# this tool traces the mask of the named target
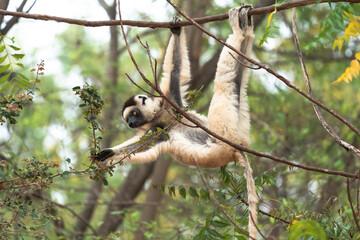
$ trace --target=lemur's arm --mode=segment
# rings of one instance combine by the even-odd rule
[[[182,28],[172,28],[171,30],[172,34],[165,55],[163,69],[164,75],[160,85],[161,89],[165,95],[171,98],[182,108],[185,104],[185,97],[187,89],[187,85],[190,80],[190,64],[188,59],[185,35]],[[146,162],[155,160],[165,146],[168,139],[162,134],[159,136],[148,136],[143,138],[149,131],[156,132],[157,127],[164,128],[164,123],[155,121],[145,124],[149,126],[147,131],[143,131],[131,139],[115,147],[103,150],[95,156],[95,160],[102,161],[108,160],[111,161],[116,162],[124,160],[130,162]],[[172,23],[176,23],[181,19],[174,17]],[[143,139],[147,141],[144,143]]]
[[[139,134],[117,146],[103,150],[95,156],[95,160],[99,161],[103,161],[107,160],[108,164],[114,164],[123,161],[135,163],[140,163],[152,161],[156,160],[161,151],[160,143],[166,144],[167,138],[165,134],[161,132],[157,132],[158,128],[163,128],[159,125],[154,125],[145,133],[139,133]]]
[[[191,77],[190,72],[190,65],[186,43],[186,38],[185,33],[183,28],[178,27],[178,28],[171,28],[172,35],[170,39],[169,44],[167,48],[164,60],[163,71],[163,77],[161,82],[160,87],[166,96],[170,97],[181,107],[185,106],[186,101],[185,97],[186,97],[189,82]],[[181,20],[174,16],[172,23],[176,23]]]

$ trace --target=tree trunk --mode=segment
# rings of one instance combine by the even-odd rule
[[[110,83],[110,90],[115,88],[117,84],[118,78],[118,60],[119,56],[118,47],[118,30],[117,26],[110,26],[110,35],[109,56],[107,66],[107,77]],[[104,117],[102,121],[102,126],[106,131],[111,133],[111,135],[107,135],[103,137],[102,143],[102,147],[105,148],[111,146],[113,139],[116,134],[116,131],[111,123],[113,118],[113,109],[117,109],[117,99],[116,94],[109,94],[109,99],[111,108],[104,109]],[[97,201],[103,189],[103,184],[101,179],[97,182],[92,182],[91,187],[88,194],[86,207],[82,213],[80,214],[82,218],[90,222],[91,219],[97,205]],[[77,231],[77,239],[82,239],[87,228],[87,226],[82,220],[78,220],[75,228]],[[114,1],[113,5],[110,6],[102,4],[110,19],[114,20],[116,17],[116,1]]]
[[[172,160],[168,159],[165,159],[162,155],[157,161],[152,175],[152,179],[151,184],[147,192],[147,196],[145,205],[143,206],[141,219],[140,220],[139,228],[135,236],[135,240],[144,240],[145,238],[144,234],[146,229],[145,230],[146,223],[149,223],[154,220],[157,212],[158,207],[160,204],[163,194],[160,189],[160,186],[165,183],[166,178],[169,166]]]
[[[118,214],[114,214],[114,213],[134,205],[134,200],[139,193],[143,188],[144,183],[151,174],[155,162],[151,162],[151,163],[139,165],[131,170],[123,185],[116,194],[109,206],[106,213],[103,218],[103,224],[99,228],[97,232],[100,236],[105,237],[110,233],[115,231],[119,225],[123,222],[124,217],[123,213]]]

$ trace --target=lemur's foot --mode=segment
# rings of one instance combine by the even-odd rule
[[[246,33],[248,29],[253,27],[253,22],[252,17],[247,13],[252,9],[252,5],[242,5],[242,6],[230,9],[229,12],[229,21],[234,33],[241,32],[241,30]]]
[[[115,155],[114,151],[110,149],[105,149],[101,151],[96,155],[95,154],[94,158],[96,161],[100,161],[102,162],[111,157]]]
[[[170,30],[173,34],[180,35],[181,29],[181,27],[173,27],[175,28],[170,28]],[[178,16],[174,16],[171,22],[170,21],[170,25],[172,25],[172,26],[177,24],[177,23],[181,21],[181,20]]]

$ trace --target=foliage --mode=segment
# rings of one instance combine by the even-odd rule
[[[135,87],[121,76],[124,72],[137,76],[126,54],[120,55],[118,68],[121,73],[117,84],[110,83],[106,71],[111,64],[107,62],[108,53],[103,44],[88,36],[86,28],[70,27],[60,36],[62,69],[69,76],[48,76],[43,80],[30,104],[20,101],[22,95],[32,90],[33,81],[26,91],[16,87],[9,103],[22,104],[21,116],[10,116],[17,119],[17,125],[3,124],[0,130],[5,136],[0,135],[0,166],[0,238],[49,239],[73,239],[78,230],[74,229],[83,213],[92,204],[96,206],[88,223],[99,232],[106,211],[117,205],[128,206],[122,210],[110,212],[123,220],[122,226],[108,235],[107,239],[132,239],[139,228],[143,207],[153,206],[153,202],[147,200],[146,192],[142,190],[134,201],[119,202],[114,197],[124,186],[125,178],[128,184],[134,183],[126,179],[132,166],[126,165],[108,169],[89,161],[88,151],[90,145],[90,154],[96,154],[101,143],[103,148],[128,139],[134,134],[121,123],[121,103],[136,91]],[[320,240],[325,234],[327,238],[341,240],[356,239],[360,232],[355,223],[353,214],[346,197],[345,179],[303,170],[249,155],[254,173],[257,192],[261,200],[258,226],[263,235],[278,239],[299,238],[298,230],[303,230]],[[220,169],[201,169],[210,190],[203,185],[196,169],[173,162],[169,169],[166,182],[152,187],[162,195],[162,200],[157,207],[157,218],[144,226],[146,239],[248,239],[220,210],[214,199],[218,200],[220,205],[239,226],[246,231],[248,222],[246,183],[240,165],[230,164]],[[336,146],[318,122],[310,103],[272,79],[269,75],[264,76],[257,71],[250,71],[251,80],[248,91],[252,123],[251,148],[304,164],[328,169],[351,172],[360,167],[359,163],[353,155]],[[339,53],[328,51],[318,45],[331,45],[343,33],[350,22],[344,11],[356,15],[357,5],[338,4],[325,4],[302,8],[298,13],[298,20],[304,31],[299,31],[299,38],[311,43],[315,38],[309,57],[305,58],[315,97],[356,124],[359,118],[360,106],[359,81],[353,81],[351,86],[329,84],[329,80],[340,73],[347,67],[338,60]],[[298,86],[305,89],[292,40],[277,32],[277,44],[270,49],[253,48],[256,58],[290,79]],[[159,54],[159,64],[168,38],[168,31],[162,30],[151,31],[157,34],[149,34],[143,39],[152,43],[152,52]],[[358,146],[358,137],[335,119],[324,116],[344,140]],[[212,92],[206,90],[190,92],[188,111],[191,107],[209,104]],[[213,39],[203,38],[201,51],[205,56],[201,63],[205,62],[222,46],[214,44]],[[230,33],[226,21],[218,21],[205,26],[224,38]],[[148,66],[148,60],[141,46],[133,42],[131,46],[140,66]],[[167,134],[166,129],[157,128],[142,139],[142,143],[151,145],[150,139]],[[359,216],[357,205],[358,181],[353,181],[350,189],[355,208],[355,216]],[[273,14],[267,18],[268,28],[288,24],[285,18],[279,18],[275,24]],[[79,74],[82,81],[90,83],[73,88],[76,96],[71,94],[74,72]],[[208,7],[206,15],[221,14],[229,8],[214,4],[214,9]],[[350,49],[354,53],[358,47],[344,41],[342,52]],[[83,239],[101,238],[88,229]],[[141,29],[129,28],[129,36],[143,33]],[[90,201],[89,197],[96,192],[97,200]],[[7,46],[8,50],[15,51],[8,56],[21,52]],[[145,75],[151,75],[150,69],[144,68]],[[99,181],[101,188],[97,188],[93,180]],[[103,130],[108,122],[114,125]],[[265,29],[260,29],[260,35],[264,34]],[[283,11],[285,17],[291,11]],[[101,100],[101,96],[107,96],[107,100]],[[22,68],[15,64],[15,70]],[[110,106],[103,103],[112,101]],[[112,114],[104,114],[108,109]],[[77,95],[81,102],[79,107]]]
[[[356,16],[350,13],[346,12],[344,12],[349,19],[350,19],[350,23],[349,24],[346,28],[343,36],[339,36],[334,42],[333,49],[334,51],[337,47],[339,51],[340,52],[342,48],[344,41],[349,42],[350,42],[351,38],[358,39],[360,39],[360,16]],[[355,59],[351,61],[351,66],[347,68],[343,74],[334,82],[336,83],[340,83],[338,82],[344,81],[347,83],[358,76],[360,71],[360,52],[359,52],[355,54]]]
[[[300,221],[295,223],[290,229],[289,240],[297,240],[302,238],[309,238],[311,235],[314,239],[315,237],[318,240],[324,240],[328,239],[323,229],[320,224],[314,221],[308,220],[304,220],[306,221]]]
[[[18,71],[18,68],[24,68],[24,66],[21,62],[22,58],[26,55],[20,52],[21,49],[15,45],[15,41],[14,38],[9,38],[0,34],[0,93],[5,92],[11,85],[12,87],[10,93],[13,94],[17,88],[22,89],[27,89],[33,85],[29,79]]]
[[[328,41],[333,42],[333,52],[338,48],[339,53],[343,48],[344,41],[345,42],[355,41],[353,40],[359,39],[360,33],[360,18],[359,14],[360,10],[360,4],[337,3],[325,20],[321,23],[321,30],[318,36],[308,44],[304,45],[304,49],[307,53],[312,49],[316,48],[319,44],[324,46]],[[351,66],[347,68],[343,74],[334,82],[339,83],[345,81],[347,84],[359,75],[360,69],[359,57],[360,51],[355,54],[355,59],[351,61]],[[344,34],[339,36],[339,32],[344,32]]]
[[[87,122],[91,124],[92,138],[92,144],[94,144],[90,146],[90,154],[91,156],[95,155],[100,149],[100,142],[103,138],[100,136],[96,136],[96,133],[99,132],[102,134],[102,129],[99,124],[97,120],[97,116],[101,113],[104,103],[97,90],[94,86],[90,86],[87,82],[83,87],[77,86],[72,89],[75,93],[75,95],[79,95],[79,96],[82,101],[82,103],[78,106],[83,109],[83,115]]]
[[[2,67],[0,66],[0,84],[4,84],[0,90],[0,124],[2,125],[8,120],[10,124],[16,124],[16,117],[19,117],[24,105],[31,103],[33,99],[35,87],[36,83],[40,83],[39,76],[44,74],[45,67],[44,69],[45,64],[43,60],[38,64],[36,68],[30,70],[30,72],[36,71],[36,78],[30,81],[23,75],[13,71],[14,67],[13,64],[14,64],[22,68],[25,68],[20,62],[12,63],[11,59],[18,61],[22,59],[24,55],[18,53],[10,54],[8,49],[10,48],[15,51],[19,51],[21,49],[13,45],[6,45],[4,40],[5,36],[0,36],[2,45],[0,45],[0,54],[3,53],[3,55],[0,59],[0,64],[3,63],[7,58],[9,63]],[[12,84],[14,85],[11,91],[11,95],[3,96],[1,93],[5,91]],[[24,89],[28,90],[24,93],[20,93],[13,96],[13,92],[14,92],[16,88]],[[33,87],[30,89],[26,89],[29,85]],[[14,42],[14,38],[10,40]]]
[[[269,15],[266,28],[263,35],[259,40],[258,47],[260,47],[265,43],[267,43],[269,37],[270,38],[274,38],[276,33],[278,32],[279,28],[277,25],[277,22],[280,20],[277,18],[275,18],[274,17],[272,25],[271,23],[273,16],[277,11],[275,7],[275,10],[269,14]]]

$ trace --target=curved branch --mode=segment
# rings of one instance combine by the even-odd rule
[[[96,27],[105,26],[120,25],[120,21],[118,20],[94,21],[90,21],[75,19],[53,16],[42,14],[31,14],[27,13],[19,12],[8,11],[0,9],[0,15],[8,15],[16,17],[27,18],[37,20],[52,21],[61,22],[89,27]],[[157,28],[165,28],[185,26],[193,25],[193,23],[189,21],[180,21],[177,25],[172,25],[168,22],[137,21],[133,20],[123,20],[123,25],[138,27]],[[279,11],[297,7],[315,4],[318,1],[314,0],[293,0],[295,1],[287,2],[275,8]],[[225,13],[217,15],[209,16],[198,18],[194,18],[194,21],[200,24],[216,21],[220,21],[228,19],[228,13]],[[249,15],[260,15],[269,13],[274,11],[275,5],[270,6],[255,8],[249,11]],[[330,2],[339,2],[360,3],[360,0],[333,0]],[[328,0],[324,0],[320,2],[329,2]]]
[[[333,110],[328,107],[318,100],[307,94],[295,85],[290,81],[280,74],[276,72],[269,67],[247,56],[228,44],[223,40],[219,38],[200,25],[191,18],[185,13],[175,4],[170,0],[165,0],[171,5],[172,5],[175,10],[180,14],[203,32],[214,39],[230,49],[251,63],[266,71],[280,80],[284,83],[289,87],[293,89],[311,102],[317,105],[329,113],[349,127],[353,132],[360,136],[360,130],[358,129],[343,117]],[[360,0],[355,1],[360,3]]]
[[[360,157],[360,150],[358,149],[354,146],[348,143],[341,139],[335,131],[326,121],[316,104],[312,103],[315,113],[317,116],[320,122],[324,128],[332,137],[335,141],[337,143],[348,151],[352,152],[359,157]],[[298,38],[297,32],[296,21],[296,10],[294,7],[293,12],[292,22],[293,34],[295,43],[299,58],[300,63],[306,84],[308,90],[309,96],[314,97],[312,90],[310,81],[304,61]]]
[[[126,46],[132,62],[143,80],[146,83],[154,90],[159,93],[159,97],[163,98],[166,101],[181,115],[197,126],[199,128],[203,130],[213,137],[233,147],[238,150],[246,152],[256,156],[265,158],[291,166],[300,168],[305,170],[327,174],[351,178],[354,179],[360,179],[359,175],[341,171],[331,170],[315,167],[305,165],[290,161],[285,159],[249,149],[241,145],[234,143],[219,135],[204,126],[198,121],[194,119],[185,111],[181,108],[176,105],[172,100],[165,96],[161,89],[156,87],[144,74],[141,70],[132,54],[131,50],[127,41],[123,25],[121,27]],[[255,62],[259,67],[265,67],[265,66],[249,58],[243,54],[239,54],[251,62]],[[235,51],[236,50],[227,44],[222,41],[222,43],[230,48]],[[120,8],[119,10],[120,22],[122,22]],[[169,2],[174,6],[170,0],[166,0]],[[206,29],[202,30],[208,32]],[[196,26],[199,27],[203,29],[201,26]],[[287,81],[284,77],[280,76]],[[303,94],[307,96],[304,92]],[[213,36],[210,32],[211,36]],[[240,51],[236,51],[238,53]],[[176,5],[177,10],[178,9]]]

